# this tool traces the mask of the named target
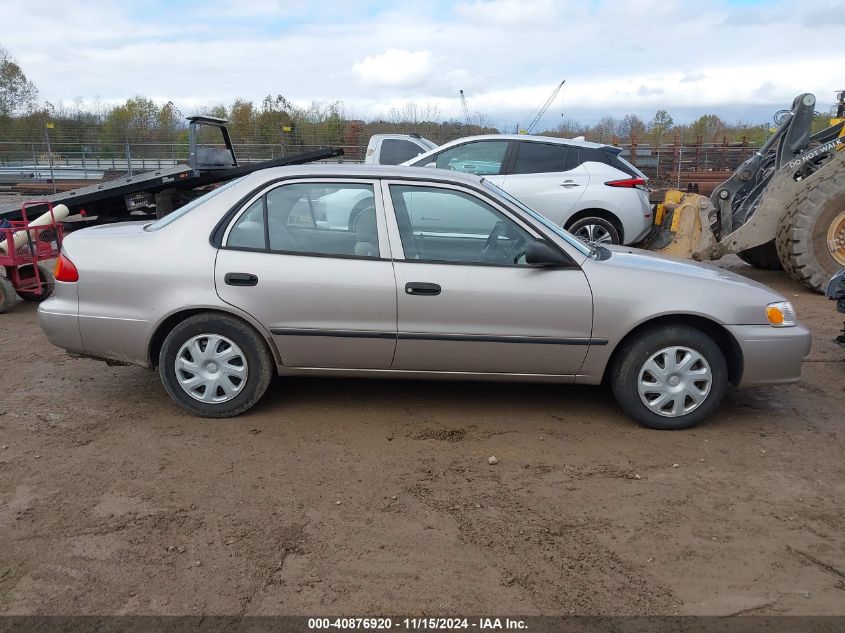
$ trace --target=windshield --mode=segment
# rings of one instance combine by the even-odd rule
[[[486,179],[482,179],[482,184],[486,187],[500,196],[506,199],[559,236],[585,256],[590,256],[591,252],[590,247],[561,227],[558,226],[511,195]]]
[[[191,211],[212,198],[242,181],[244,177],[241,177],[224,184],[191,201],[169,214],[145,226],[144,229],[148,231],[153,231],[158,230],[166,226],[185,215]]]

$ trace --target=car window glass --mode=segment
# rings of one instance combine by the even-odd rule
[[[436,156],[435,163],[438,168],[447,169],[480,175],[492,175],[500,173],[508,143],[507,141],[478,141],[463,144],[443,151]]]
[[[569,148],[561,144],[526,142],[519,142],[517,155],[513,170],[514,174],[550,173],[566,171],[567,157]]]
[[[581,147],[579,150],[579,164],[583,164],[585,162],[595,162],[610,165],[610,161],[606,154],[600,149],[588,147]]]
[[[479,198],[468,193],[451,189],[410,185],[390,185],[390,193],[396,215],[401,240],[406,259],[463,263],[479,263],[509,265],[524,264],[523,254],[526,246],[533,238],[514,222]]]
[[[263,206],[263,198],[260,198],[251,204],[247,210],[240,216],[230,232],[228,242],[228,246],[246,248],[264,249],[266,247],[265,238]]]
[[[380,164],[389,165],[398,165],[419,155],[425,151],[425,150],[416,144],[410,141],[399,139],[384,139],[382,142],[379,160]]]
[[[310,183],[295,183],[274,188],[265,194],[267,231],[270,250],[294,253],[367,257],[380,257],[373,186],[368,184],[314,182]],[[251,206],[241,217],[230,233],[227,246],[238,246],[252,238],[241,235],[249,224],[246,216],[252,216],[253,210]],[[263,217],[261,224],[263,232]]]
[[[537,212],[493,183],[486,179],[482,179],[482,185],[508,201],[561,237],[571,246],[578,250],[582,255],[587,256],[590,254],[591,250],[586,244],[564,229]]]

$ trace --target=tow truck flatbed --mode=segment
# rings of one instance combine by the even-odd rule
[[[69,208],[71,218],[65,222],[68,226],[97,224],[162,216],[199,194],[195,190],[243,176],[267,168],[305,163],[343,156],[343,149],[329,147],[255,163],[239,164],[223,120],[210,117],[190,117],[189,138],[190,148],[189,163],[98,183],[47,196],[43,199],[54,205],[63,204]],[[225,149],[199,146],[196,141],[196,127],[202,125],[216,127],[222,132]],[[21,202],[0,205],[0,220],[17,220],[21,218]],[[28,205],[28,216],[37,215],[42,211],[37,205]]]

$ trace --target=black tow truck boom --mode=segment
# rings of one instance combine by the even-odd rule
[[[121,221],[151,219],[161,217],[203,193],[205,188],[267,168],[300,164],[343,156],[343,149],[328,147],[254,163],[239,164],[224,119],[205,116],[189,116],[189,163],[129,176],[125,176],[109,181],[51,195],[43,198],[54,205],[63,204],[69,208],[70,215],[63,223],[70,228]],[[199,142],[199,127],[216,128],[222,137],[219,145],[204,145]],[[21,202],[0,205],[0,220],[17,220],[21,218]],[[43,209],[29,204],[26,211],[30,218],[39,214]]]

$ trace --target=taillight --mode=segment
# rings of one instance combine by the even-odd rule
[[[56,262],[54,272],[54,277],[56,281],[67,282],[78,282],[79,276],[77,269],[70,259],[63,254],[61,254]]]
[[[644,189],[646,185],[646,181],[644,178],[635,177],[605,182],[606,185],[614,187],[633,188],[640,188]]]

